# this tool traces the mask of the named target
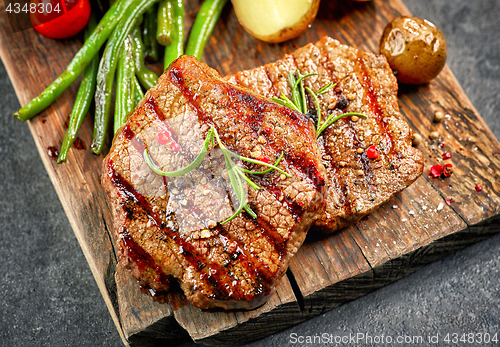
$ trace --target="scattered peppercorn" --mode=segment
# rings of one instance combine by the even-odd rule
[[[198,237],[205,238],[209,238],[211,235],[209,230],[208,229],[204,229],[200,232],[200,236]]]
[[[377,159],[379,156],[379,152],[376,146],[374,145],[373,145],[369,147],[367,151],[367,157],[370,159]]]
[[[442,141],[439,145],[440,148],[444,148],[445,147],[445,143],[443,142]]]
[[[434,131],[430,133],[429,136],[430,139],[437,139],[439,137],[439,133],[436,131]]]
[[[178,143],[174,142],[173,141],[170,145],[172,151],[175,152],[180,150],[180,145]]]
[[[437,164],[438,165],[434,165],[430,168],[430,172],[429,174],[430,176],[435,178],[440,177],[443,171],[443,167],[441,165]]]
[[[157,134],[157,140],[159,144],[167,144],[171,139],[171,133],[167,130],[163,130]]]
[[[437,111],[436,113],[435,111],[434,117],[434,121],[436,122],[440,122],[442,121],[444,117],[444,113],[441,111]]]
[[[412,140],[412,144],[413,146],[417,146],[421,143],[423,139],[421,135],[419,134],[414,134]]]
[[[445,164],[443,167],[442,177],[443,175],[445,178],[450,176],[453,172],[453,168],[452,170],[453,165],[449,163]]]
[[[483,187],[477,184],[476,185],[475,187],[476,191],[480,192],[478,191],[482,191],[483,188],[481,188]]]
[[[444,152],[442,155],[442,159],[445,160],[450,159],[452,156],[452,154],[448,152]]]

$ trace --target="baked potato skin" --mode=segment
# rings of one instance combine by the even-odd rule
[[[395,72],[398,82],[409,84],[422,84],[427,83],[438,75],[446,63],[447,52],[446,43],[443,33],[434,25],[429,21],[415,17],[402,16],[396,18],[386,26],[380,41],[380,52],[386,56],[391,67]]]
[[[271,43],[280,43],[294,38],[298,36],[306,30],[307,30],[316,17],[320,4],[320,0],[295,0],[291,1],[291,6],[294,3],[302,3],[306,4],[310,3],[310,8],[297,20],[288,23],[278,30],[271,30],[267,32],[259,31],[261,28],[254,19],[263,18],[269,19],[269,13],[264,6],[259,6],[259,1],[239,0],[232,0],[233,7],[239,22],[245,29],[249,33],[253,36],[263,41]],[[281,1],[269,0],[264,0],[264,2],[278,3]]]

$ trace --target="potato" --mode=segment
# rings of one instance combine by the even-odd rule
[[[318,11],[320,0],[232,0],[233,7],[240,24],[253,36],[259,39],[267,42],[276,43],[282,42],[296,37],[306,30],[314,20]]]
[[[446,42],[443,34],[435,25],[428,21],[420,18],[403,16],[396,18],[385,27],[380,43],[380,53],[385,55],[399,82],[409,84],[421,84],[426,83],[436,77],[445,65],[447,54]]]

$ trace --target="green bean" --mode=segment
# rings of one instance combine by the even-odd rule
[[[129,6],[123,15],[123,20],[119,22],[109,39],[106,45],[100,64],[97,79],[97,85],[95,99],[96,109],[94,127],[94,138],[91,146],[92,150],[95,154],[100,154],[103,148],[104,142],[108,127],[113,83],[117,65],[118,55],[126,38],[131,32],[138,19],[143,15],[146,10],[154,4],[157,0],[132,0],[131,6]],[[116,3],[120,3],[124,0],[120,0]]]
[[[156,41],[157,21],[157,6],[153,6],[146,12],[144,17],[143,33],[144,53],[146,61],[152,63],[158,61],[159,52],[158,54],[159,46],[157,39]]]
[[[204,48],[221,14],[223,8],[227,1],[228,0],[206,0],[201,6],[191,30],[186,49],[186,54],[194,56],[199,60],[201,60]]]
[[[99,64],[99,58],[96,54],[84,71],[82,81],[78,90],[74,105],[71,113],[68,128],[65,134],[57,162],[60,163],[66,161],[68,152],[74,141],[77,133],[83,121],[85,116],[89,110],[94,94],[96,83],[96,77]],[[96,26],[96,20],[94,15],[91,15],[90,19],[84,34],[86,41]]]
[[[132,40],[130,36],[125,41],[119,58],[117,70],[117,80],[115,104],[114,127],[114,133],[116,133],[121,126],[125,123],[128,115],[133,109],[133,93],[134,91],[132,81],[132,77],[134,77],[135,68],[134,67],[132,47]]]
[[[144,49],[140,32],[138,27],[132,31],[133,48],[135,68],[135,72],[138,79],[141,84],[144,88],[149,89],[155,85],[157,80],[158,80],[158,76],[144,65]]]
[[[175,60],[184,53],[184,7],[183,0],[176,0],[176,3],[174,7],[174,28],[172,31],[172,42],[165,47],[164,60],[164,70]]]
[[[172,33],[174,29],[174,5],[173,0],[162,0],[159,4],[157,15],[157,24],[156,39],[159,44],[165,46],[171,43],[172,39]]]
[[[140,84],[136,76],[133,76],[132,82],[133,86],[134,94],[134,102],[135,106],[134,107],[144,98],[144,93]]]
[[[12,115],[23,121],[30,119],[39,113],[47,107],[73,83],[97,54],[104,43],[124,16],[126,11],[134,1],[132,0],[122,0],[116,2],[106,13],[97,26],[62,74],[51,83],[42,93]]]

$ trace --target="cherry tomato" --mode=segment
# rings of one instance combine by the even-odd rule
[[[55,39],[67,38],[76,34],[86,26],[90,16],[91,8],[89,0],[30,0],[30,18],[33,26],[37,32],[44,36]]]

